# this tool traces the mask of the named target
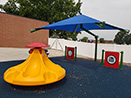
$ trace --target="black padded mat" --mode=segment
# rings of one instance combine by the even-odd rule
[[[78,58],[76,61],[64,59],[64,57],[52,57],[54,58],[50,58],[53,62],[62,66],[66,71],[66,77],[60,81],[49,85],[38,86],[30,87],[19,86],[13,85],[6,83],[3,79],[3,75],[4,73],[9,67],[14,66],[23,62],[25,60],[17,61],[12,61],[4,62],[0,62],[0,98],[131,98],[131,67],[125,65],[123,66],[123,70],[113,69],[111,68],[101,67],[101,63],[99,62],[95,62],[90,60]]]

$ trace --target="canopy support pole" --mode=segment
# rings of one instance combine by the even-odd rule
[[[87,31],[84,27],[83,29],[83,25],[81,24],[80,23],[80,28],[90,34],[95,37],[95,56],[94,61],[97,61],[97,46],[98,36],[88,30]]]
[[[119,28],[109,24],[106,24],[106,26],[108,26],[118,30],[123,31],[127,33],[131,32],[129,31],[131,30],[124,30],[126,29]]]
[[[29,31],[32,33],[41,29],[42,28],[36,28],[32,30]]]
[[[79,24],[77,24],[75,29],[74,32],[75,34],[78,27]]]

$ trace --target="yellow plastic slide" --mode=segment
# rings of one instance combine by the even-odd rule
[[[44,85],[56,82],[64,78],[66,74],[66,71],[60,66],[56,64],[55,64],[51,61],[50,61],[45,52],[44,49],[33,49],[33,51],[30,55],[27,60],[20,64],[15,66],[8,69],[7,70],[4,74],[4,80],[9,83],[11,84],[25,86],[31,86]]]

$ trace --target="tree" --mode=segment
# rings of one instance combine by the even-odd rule
[[[124,44],[125,40],[124,42],[125,38],[125,35],[126,37],[127,33],[123,31],[119,31],[115,36],[114,41],[115,43],[120,44]]]
[[[127,45],[131,44],[131,34],[127,34],[124,39],[124,40]]]
[[[104,43],[104,38],[100,38],[99,41],[100,39],[100,43]]]
[[[81,0],[80,0],[76,3],[75,4],[74,0],[8,0],[8,2],[4,5],[0,5],[0,9],[5,11],[7,13],[21,16],[26,17],[27,17],[44,21],[48,21],[50,25],[51,24],[55,22],[69,18],[78,15],[76,14],[81,14],[80,9],[82,3]],[[57,34],[60,38],[69,39],[67,38],[72,38],[72,40],[77,40],[77,38],[76,38],[79,32],[74,34],[74,33],[69,32],[65,31],[60,31],[50,30],[50,38],[55,33],[56,36]]]
[[[83,37],[83,38],[79,40],[83,42],[88,42],[88,37]]]

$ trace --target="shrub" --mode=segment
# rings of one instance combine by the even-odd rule
[[[88,37],[83,37],[83,38],[79,40],[83,42],[88,42]]]
[[[104,43],[104,38],[100,38],[99,41],[100,39],[100,43]]]

